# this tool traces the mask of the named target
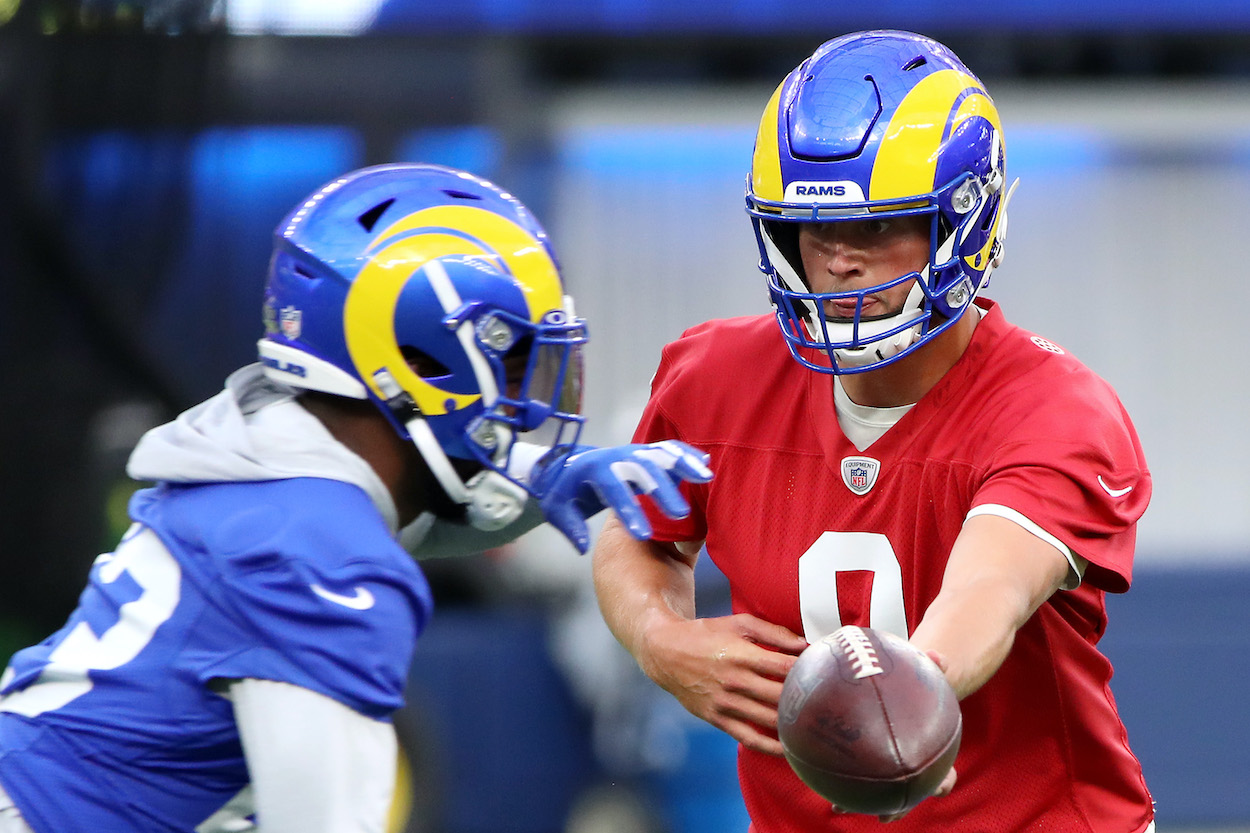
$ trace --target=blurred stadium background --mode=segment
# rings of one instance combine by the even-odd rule
[[[519,194],[546,223],[592,333],[587,405],[592,442],[626,441],[663,343],[701,319],[765,311],[767,299],[741,197],[757,116],[774,85],[822,40],[859,28],[916,29],[945,41],[986,81],[1004,116],[1010,176],[1020,176],[1006,263],[989,290],[1013,319],[1072,350],[1116,385],[1138,425],[1156,480],[1155,502],[1142,523],[1135,590],[1112,600],[1106,651],[1117,664],[1116,695],[1158,803],[1159,833],[1250,827],[1250,712],[1244,705],[1250,670],[1250,386],[1245,339],[1250,303],[1250,4],[1242,0],[1009,0],[936,3],[929,0],[731,0],[0,0],[0,658],[57,627],[73,603],[92,557],[111,547],[125,518],[124,458],[141,431],[215,392],[231,369],[251,360],[270,233],[283,212],[321,182],[355,166],[393,160],[434,161],[475,170]],[[430,566],[440,610],[420,649],[404,714],[408,774],[394,829],[426,833],[707,833],[745,829],[730,744],[644,681],[600,624],[588,588],[588,561],[541,529],[506,550]],[[724,609],[724,589],[707,563],[701,610]]]

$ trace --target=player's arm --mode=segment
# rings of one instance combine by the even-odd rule
[[[385,828],[396,777],[397,741],[392,724],[372,719],[322,694],[287,683],[255,679],[229,680],[228,689],[251,778],[259,827],[263,833],[377,833]]]
[[[944,574],[942,587],[912,635],[911,642],[919,648],[937,652],[944,660],[947,678],[961,699],[976,691],[998,670],[1010,651],[1017,631],[1056,590],[1063,586],[1073,566],[1058,548],[1015,522],[999,516],[986,514],[969,517],[955,543]]]
[[[675,696],[689,712],[726,732],[750,749],[781,756],[781,745],[776,738],[777,708],[784,677],[807,642],[787,629],[746,614],[700,619],[695,616],[694,570],[699,547],[635,539],[615,516],[607,521],[594,549],[594,584],[601,612],[618,641],[632,654],[648,677]]]
[[[400,533],[401,544],[419,560],[468,554],[503,545],[545,521],[559,529],[580,552],[586,553],[591,540],[587,520],[606,508],[611,508],[636,538],[649,538],[652,529],[635,495],[649,494],[655,507],[671,518],[683,518],[689,513],[689,506],[678,487],[681,482],[704,483],[713,478],[704,453],[681,442],[670,440],[647,444],[633,444],[601,448],[581,445],[574,453],[545,462],[539,454],[547,449],[525,443],[517,443],[524,453],[514,453],[514,464],[509,467],[510,475],[534,485],[542,496],[538,501],[528,501],[520,517],[500,530],[484,532],[460,525],[436,522],[432,515],[423,515]]]

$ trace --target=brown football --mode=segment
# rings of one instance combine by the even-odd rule
[[[910,810],[937,789],[954,762],[961,739],[962,719],[957,697],[935,662],[903,639],[888,632],[846,625],[805,649],[786,677],[779,705],[779,736],[789,765],[810,788],[844,811],[886,816]]]

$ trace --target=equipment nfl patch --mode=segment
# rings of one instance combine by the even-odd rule
[[[279,316],[279,320],[281,332],[287,338],[293,340],[300,338],[302,330],[302,311],[294,306],[288,306],[281,309]]]
[[[874,459],[865,457],[847,457],[842,460],[841,469],[843,480],[848,489],[856,495],[864,495],[875,485],[880,469],[880,462]]]

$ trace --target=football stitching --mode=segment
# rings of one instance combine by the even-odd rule
[[[907,768],[901,752],[893,721],[882,694],[878,681],[872,680],[873,690],[878,702],[885,727],[887,731],[893,753],[894,762],[897,772],[901,774],[907,774]]]
[[[837,638],[855,674],[855,679],[862,679],[884,673],[885,669],[880,665],[876,650],[869,637],[861,628],[854,626],[847,626],[837,631]]]

